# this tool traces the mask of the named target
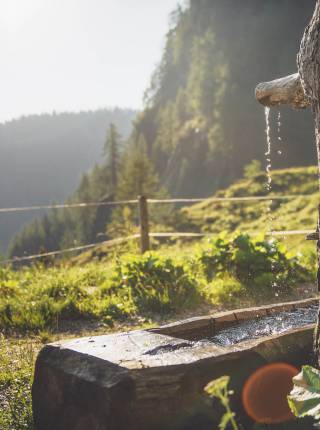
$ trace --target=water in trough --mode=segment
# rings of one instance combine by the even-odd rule
[[[254,320],[249,320],[231,328],[223,329],[217,334],[208,340],[222,346],[228,346],[236,344],[243,341],[282,333],[297,328],[301,328],[305,326],[316,322],[318,306],[314,305],[309,307],[297,309],[293,311],[286,311],[279,314],[264,317]]]
[[[169,344],[163,344],[157,347],[145,351],[144,355],[156,355],[169,353],[186,348],[193,348],[213,344],[224,347],[229,347],[244,341],[251,340],[284,333],[297,328],[302,328],[311,324],[315,324],[317,317],[318,305],[310,305],[310,306],[288,311],[284,311],[270,315],[240,322],[236,325],[222,329],[212,337],[195,341],[189,340],[173,339]]]

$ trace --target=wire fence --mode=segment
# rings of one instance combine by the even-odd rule
[[[140,239],[140,248],[142,253],[150,249],[150,238],[199,238],[216,236],[216,234],[210,233],[182,232],[149,232],[149,223],[148,204],[169,204],[186,203],[190,204],[203,202],[214,203],[242,202],[277,201],[284,201],[297,198],[310,198],[310,195],[269,195],[267,196],[252,196],[230,197],[196,198],[156,199],[149,199],[145,196],[140,196],[139,199],[115,201],[88,202],[65,204],[56,204],[6,208],[0,208],[0,214],[31,211],[69,208],[69,209],[97,207],[104,206],[138,205],[139,210],[140,232],[136,234],[125,237],[118,238],[54,251],[40,253],[32,255],[20,256],[0,261],[0,265],[10,265],[10,264],[27,262],[48,257],[54,257],[64,255],[70,253],[75,253],[102,246],[111,247],[118,244],[127,243],[132,240]],[[281,231],[271,231],[266,234],[269,236],[281,236],[310,235],[315,234],[314,230],[285,230]],[[256,234],[255,231],[250,234]]]
[[[275,201],[288,200],[296,198],[310,198],[310,195],[285,195],[281,196],[273,195],[267,196],[255,196],[233,197],[224,197],[202,198],[187,198],[165,199],[147,199],[148,204],[164,204],[187,203],[198,203],[206,201],[210,203],[239,202],[268,201]],[[137,199],[133,199],[131,200],[111,201],[87,202],[64,204],[53,204],[29,206],[16,207],[4,208],[0,208],[0,213],[9,213],[57,209],[65,209],[86,208],[104,206],[116,206],[138,204],[139,200]]]
[[[0,265],[6,265],[46,258],[47,257],[53,257],[70,253],[74,253],[104,246],[112,246],[124,243],[141,238],[140,234],[135,234],[130,236],[108,240],[102,242],[98,242],[86,245],[80,246],[54,251],[31,255],[20,257],[14,257],[10,259],[1,260]],[[157,233],[149,233],[149,236],[153,238],[195,238],[214,237],[217,235],[213,233],[199,233],[169,232],[161,232]],[[314,234],[314,230],[296,230],[290,231],[275,231],[265,234],[269,236],[307,235]],[[253,232],[252,234],[258,234]]]
[[[139,233],[134,235],[129,236],[122,238],[118,238],[96,243],[80,246],[54,251],[37,254],[20,257],[13,257],[13,258],[0,261],[0,265],[6,265],[15,263],[31,261],[32,260],[42,259],[46,257],[53,257],[66,254],[71,253],[88,250],[100,246],[112,246],[123,243],[126,243],[131,240],[139,238],[140,237]]]
[[[96,202],[83,203],[65,204],[58,204],[46,205],[30,206],[20,207],[4,208],[0,208],[0,213],[4,213],[25,212],[30,211],[47,210],[51,209],[82,208],[86,208],[104,206],[115,206],[122,205],[137,204],[139,200],[126,200],[122,201]]]

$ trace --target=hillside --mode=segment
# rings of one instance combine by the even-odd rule
[[[187,208],[182,209],[185,221],[185,228],[204,232],[217,233],[224,231],[230,231],[239,230],[243,232],[266,231],[271,226],[274,231],[315,229],[317,220],[317,210],[319,199],[317,168],[313,167],[299,167],[272,171],[272,193],[276,195],[292,195],[297,197],[289,200],[268,202],[230,202],[220,203],[214,202],[209,198],[203,202]],[[267,196],[266,177],[263,172],[250,178],[240,180],[224,190],[216,193],[214,197]]]
[[[266,177],[264,171],[249,178],[241,179],[223,190],[218,191],[211,197],[200,203],[175,209],[171,214],[171,223],[161,226],[156,226],[157,231],[162,230],[207,233],[216,237],[225,232],[229,236],[236,232],[247,233],[253,236],[262,235],[271,229],[275,231],[294,230],[315,230],[317,221],[317,209],[319,202],[317,167],[297,167],[287,169],[273,170],[272,175],[272,194],[277,195],[285,195],[294,197],[283,201],[275,200],[271,203],[269,201],[217,202],[212,200],[217,197],[228,197],[267,196]],[[171,256],[179,255],[183,259],[195,253],[199,244],[207,243],[207,239],[173,239],[150,240],[154,249]],[[120,245],[115,248],[102,246],[83,253],[71,259],[72,265],[84,264],[100,259],[108,261],[115,253],[124,254],[128,252],[139,253],[138,241],[124,245]],[[290,248],[291,244],[295,246],[294,252],[305,252],[306,256],[314,254],[314,242],[307,242],[304,234],[289,236],[277,236],[278,240],[283,241],[284,245]],[[150,216],[150,224],[154,220]]]
[[[0,125],[0,194],[1,198],[0,207],[6,207],[25,206],[64,201],[76,187],[82,174],[93,166],[101,157],[107,129],[110,122],[114,122],[125,139],[132,130],[132,121],[137,113],[131,109],[102,109],[97,111],[87,112],[35,115],[20,118]],[[25,213],[21,214],[6,216],[2,214],[0,218],[0,250],[5,249],[10,239],[23,225],[34,217],[35,213]]]

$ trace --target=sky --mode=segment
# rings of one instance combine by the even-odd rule
[[[117,106],[141,109],[143,93],[148,85],[152,73],[160,59],[169,23],[169,13],[177,6],[178,0],[0,0],[0,123],[24,115],[46,112],[75,111]]]

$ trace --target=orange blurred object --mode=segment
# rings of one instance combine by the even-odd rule
[[[271,424],[275,424],[287,421],[294,418],[288,405],[287,396],[293,388],[292,378],[300,372],[294,366],[284,363],[273,363],[260,368],[249,377],[245,384],[242,395],[243,403],[245,409],[248,415],[258,423]]]

